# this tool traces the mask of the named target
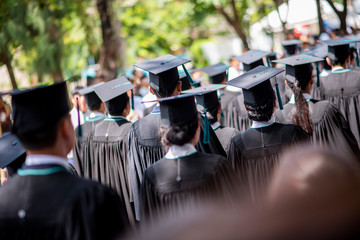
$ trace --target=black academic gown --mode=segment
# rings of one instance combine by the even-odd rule
[[[0,239],[32,239],[36,240],[47,239],[71,240],[80,239],[115,239],[116,236],[124,232],[129,226],[126,210],[120,199],[114,191],[97,183],[74,176],[61,166],[52,164],[52,165],[23,166],[20,174],[10,178],[6,184],[0,188]]]
[[[224,116],[224,120],[222,121],[222,125],[228,127],[234,128],[240,131],[244,131],[250,127],[251,125],[251,120],[249,120],[244,104],[243,96],[242,92],[234,92],[226,91],[224,95],[221,98],[221,103],[222,111]]]
[[[74,164],[75,168],[79,175],[87,178],[92,179],[92,169],[91,162],[89,145],[88,143],[90,135],[97,124],[104,120],[105,116],[105,115],[101,116],[98,116],[93,118],[89,118],[85,123],[81,125],[81,128],[82,136],[77,136],[75,146],[73,150],[73,154]],[[79,127],[75,128],[75,133],[78,133],[79,129]]]
[[[311,99],[308,103],[314,130],[312,136],[312,140],[315,145],[326,147],[330,147],[329,148],[346,155],[350,154],[356,157],[360,158],[360,152],[355,138],[351,131],[348,123],[343,116],[335,106],[328,101],[322,101]],[[291,123],[291,114],[295,105],[291,103],[287,103],[282,111],[277,110],[275,113],[276,120],[280,122],[287,123]]]
[[[323,100],[327,100],[334,104],[338,108],[345,118],[349,124],[351,129],[360,147],[360,72],[354,71],[346,71],[339,71],[336,73],[330,73],[327,77],[321,78],[321,84],[319,89],[320,93],[320,98]]]
[[[220,126],[218,128],[214,129],[215,133],[217,136],[224,149],[227,154],[228,152],[231,141],[239,132],[237,129],[228,127]]]
[[[220,197],[230,201],[234,192],[234,174],[231,168],[227,163],[224,157],[217,155],[213,155],[198,152],[176,159],[169,159],[163,158],[151,166],[145,171],[141,186],[140,197],[141,223],[146,224],[151,221],[164,214],[176,217],[186,208],[194,208],[215,197]]]
[[[253,201],[257,202],[266,190],[274,169],[278,162],[279,155],[287,146],[309,139],[309,135],[298,126],[290,124],[283,124],[275,122],[269,126],[258,128],[251,128],[237,135],[231,142],[228,154],[228,159],[242,181],[247,183],[249,187]]]
[[[126,207],[128,216],[131,224],[135,224],[134,212],[133,207],[130,202],[131,191],[129,173],[129,162],[127,157],[128,145],[128,134],[131,124],[131,123],[124,118],[120,117],[112,117],[110,118],[106,118],[95,127],[89,141],[91,158],[92,174],[92,179],[97,181],[110,187],[117,191],[121,198],[124,202]]]
[[[131,181],[131,185],[133,192],[132,200],[134,201],[136,216],[139,221],[139,194],[140,186],[144,172],[149,166],[159,160],[165,155],[165,151],[162,146],[160,138],[160,121],[161,119],[159,106],[156,106],[151,114],[148,115],[132,124],[129,133],[129,147],[128,151],[129,167]],[[201,139],[196,147],[200,152],[216,154],[226,157],[226,153],[218,139],[214,131],[210,128],[210,144],[204,144],[202,140],[204,135],[203,128],[203,122],[201,118],[200,124],[201,128],[200,139]]]

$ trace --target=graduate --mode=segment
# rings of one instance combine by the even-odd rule
[[[26,151],[15,135],[9,132],[1,136],[0,141],[0,168],[6,168],[8,176],[12,177],[16,174],[18,169],[20,169],[22,165],[25,161],[26,155]]]
[[[181,92],[182,94],[191,93],[196,93],[200,94],[195,96],[197,104],[201,106],[200,111],[204,115],[205,115],[208,120],[211,127],[215,132],[225,151],[228,152],[229,145],[233,137],[239,133],[238,129],[228,127],[224,127],[220,122],[221,114],[221,106],[218,95],[218,90],[222,89],[226,87],[226,85],[220,84],[213,84]]]
[[[24,165],[18,170],[18,174],[11,178],[5,185],[0,188],[0,239],[115,239],[126,230],[129,224],[123,204],[114,191],[97,183],[79,178],[69,172],[66,156],[73,146],[75,141],[75,136],[69,112],[70,108],[67,90],[65,81],[48,86],[43,86],[25,90],[16,91],[12,93],[13,118],[14,122],[12,131],[18,138],[27,151],[27,156]]]
[[[79,94],[84,95],[86,103],[90,111],[89,117],[85,119],[85,122],[76,128],[75,131],[77,135],[75,147],[73,151],[73,157],[74,165],[77,171],[80,175],[88,178],[92,178],[91,168],[84,164],[90,161],[90,154],[87,142],[89,140],[89,136],[96,125],[100,122],[104,120],[106,111],[105,104],[97,95],[94,90],[94,88],[105,83],[101,82],[99,83],[79,90]]]
[[[127,159],[128,145],[128,134],[131,123],[126,118],[130,112],[130,100],[127,92],[135,88],[126,77],[121,77],[101,85],[94,88],[94,91],[105,104],[107,111],[107,117],[101,122],[96,125],[88,141],[90,153],[90,162],[84,163],[91,167],[92,174],[91,178],[116,190],[125,204],[130,223],[134,226],[135,224],[134,211],[131,205],[130,200],[131,191],[129,177],[129,160]]]
[[[150,114],[135,122],[131,127],[129,133],[129,153],[128,157],[130,164],[131,185],[133,189],[133,198],[137,220],[140,220],[139,211],[139,197],[138,195],[143,174],[149,166],[159,160],[164,156],[165,152],[161,144],[160,135],[160,106],[156,105]],[[154,59],[138,63],[135,66],[149,72],[150,90],[158,99],[173,96],[178,96],[181,92],[181,81],[179,81],[179,75],[177,67],[190,61],[190,60],[178,57],[169,54]],[[199,143],[196,147],[199,151],[209,153],[219,154],[226,157],[226,154],[214,131],[211,128],[205,135],[203,121],[201,118],[201,134]]]
[[[242,87],[244,96],[244,104],[248,112],[248,116],[253,122],[251,128],[237,135],[231,142],[228,154],[228,159],[242,180],[248,183],[251,193],[253,201],[257,202],[266,189],[269,179],[278,160],[280,152],[290,145],[295,144],[308,139],[308,135],[300,126],[275,122],[273,115],[276,105],[276,101],[275,94],[270,82],[271,78],[283,71],[279,69],[259,66],[228,82],[231,86]]]
[[[328,46],[328,63],[332,66],[332,71],[328,76],[321,78],[320,86],[319,88],[321,100],[327,100],[336,105],[350,125],[350,128],[360,147],[360,73],[350,69],[350,55],[349,44],[358,41],[357,39],[352,39],[339,38],[322,42]]]
[[[294,93],[289,103],[285,105],[282,111],[276,111],[275,116],[279,122],[296,124],[302,127],[307,133],[312,135],[312,140],[314,144],[324,147],[329,147],[343,153],[345,155],[351,154],[358,158],[360,154],[356,140],[350,129],[349,125],[339,110],[327,100],[321,101],[312,99],[310,93],[313,87],[314,82],[312,73],[313,69],[311,63],[322,61],[322,59],[307,55],[299,55],[276,61],[286,65],[286,81]]]
[[[231,94],[229,101],[224,107],[222,99],[222,106],[224,113],[224,117],[225,121],[224,125],[230,127],[238,129],[240,132],[248,129],[251,125],[251,120],[248,118],[246,110],[243,103],[243,95],[241,89],[228,85],[227,91],[238,93],[236,94]],[[271,52],[253,49],[248,51],[240,56],[239,56],[233,58],[239,61],[243,64],[244,73],[252,69],[258,66],[264,66],[263,58],[271,54]]]
[[[300,51],[300,46],[299,46],[301,42],[299,41],[301,40],[293,39],[292,40],[288,40],[281,42],[282,45],[284,49],[284,56],[287,57],[295,55],[299,53]]]
[[[175,216],[179,216],[184,209],[193,208],[202,205],[207,201],[216,197],[231,199],[231,195],[235,192],[235,183],[234,174],[231,168],[227,163],[225,158],[219,155],[202,153],[197,151],[195,147],[200,140],[200,124],[199,117],[194,98],[194,94],[185,94],[183,95],[160,99],[161,121],[161,140],[167,151],[164,157],[149,167],[145,172],[141,183],[140,202],[141,224],[151,222],[164,214]],[[239,181],[235,181],[238,187]]]

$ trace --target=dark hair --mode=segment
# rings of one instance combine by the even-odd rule
[[[298,81],[297,80],[295,84],[288,81],[289,86],[293,92],[295,97],[295,106],[292,111],[291,116],[291,122],[294,124],[298,125],[303,128],[303,130],[310,134],[313,132],[313,124],[310,113],[308,104],[302,94],[302,89],[303,91],[306,87],[300,85],[300,82]]]
[[[101,103],[103,102],[99,102],[91,105],[88,105],[90,110],[92,111],[96,111],[99,110],[100,106],[101,108]]]
[[[43,128],[39,130],[22,133],[16,133],[16,135],[26,149],[31,150],[40,150],[44,148],[50,147],[54,145],[56,141],[57,137],[57,133],[60,122],[61,122],[66,118],[70,118],[70,117],[67,113],[65,116],[60,119],[55,123]]]
[[[347,59],[350,54],[350,50],[348,45],[343,45],[341,46],[337,46],[336,48],[335,55],[334,53],[332,54],[329,53],[329,56],[330,62],[332,66],[341,65],[345,64],[346,59]]]
[[[127,94],[128,93],[124,93],[106,102],[105,101],[106,108],[109,114],[115,116],[122,116],[123,113],[126,107],[129,102],[129,98]]]
[[[160,130],[162,144],[166,147],[170,147],[172,145],[177,145],[181,146],[185,144],[190,142],[194,137],[196,133],[197,128],[199,119],[197,118],[192,122],[182,126],[176,125],[171,126],[165,130],[162,126]]]
[[[269,121],[271,118],[274,110],[274,106],[275,94],[273,91],[273,97],[269,98],[265,103],[261,105],[255,104],[244,103],[248,113],[248,117],[250,120],[259,121]]]

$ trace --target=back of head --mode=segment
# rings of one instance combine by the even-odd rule
[[[150,82],[150,86],[155,95],[160,98],[163,98],[171,96],[175,90],[180,80],[179,81],[179,77],[178,70],[175,68],[158,74],[154,74],[150,73],[149,76]]]
[[[344,65],[346,61],[346,60],[349,56],[350,52],[350,49],[348,44],[344,44],[346,45],[340,45],[332,47],[329,47],[328,57],[329,57],[331,65],[333,66],[340,65]]]
[[[106,108],[109,114],[113,116],[122,116],[126,107],[127,106],[129,102],[129,98],[126,92],[114,98],[109,100],[110,101],[105,102]]]
[[[13,118],[14,122],[12,131],[19,139],[27,150],[36,150],[52,146],[55,143],[57,135],[58,124],[64,117],[68,115],[70,108],[66,84],[65,81],[48,86],[19,91],[12,93]]]

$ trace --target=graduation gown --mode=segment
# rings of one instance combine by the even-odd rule
[[[215,133],[217,136],[223,147],[227,154],[230,144],[231,140],[240,132],[238,130],[234,128],[226,127],[220,125],[220,126],[214,129]]]
[[[115,239],[116,236],[124,232],[128,228],[129,224],[124,206],[120,199],[114,191],[97,183],[77,177],[68,172],[65,168],[59,165],[48,164],[50,165],[23,166],[20,173],[9,179],[5,185],[0,188],[0,239],[32,239],[36,240],[47,239],[72,240],[79,239]]]
[[[73,151],[74,165],[77,172],[82,176],[87,178],[92,179],[92,170],[90,154],[89,143],[88,143],[90,135],[97,124],[104,120],[105,116],[106,115],[101,115],[103,116],[98,116],[91,118],[87,119],[85,123],[81,125],[82,136],[76,138],[76,142]],[[75,130],[75,133],[77,133],[79,128],[78,126]]]
[[[166,214],[174,217],[179,216],[184,208],[195,208],[213,197],[218,197],[232,199],[231,195],[234,191],[234,174],[224,158],[218,155],[213,155],[196,152],[195,153],[175,159],[171,159],[163,158],[148,168],[145,172],[142,182],[140,196],[141,222],[142,224],[155,219],[159,216]]]
[[[321,84],[319,89],[320,93],[320,100],[327,100],[335,105],[340,111],[343,115],[350,126],[350,128],[355,137],[360,147],[360,80],[360,72],[355,71],[346,69],[331,73],[327,77],[321,78]]]
[[[228,159],[230,163],[235,170],[242,181],[247,183],[250,190],[253,201],[258,201],[261,196],[265,191],[269,182],[274,169],[278,162],[279,154],[288,146],[308,139],[308,134],[298,126],[290,124],[283,124],[275,122],[268,126],[257,128],[251,128],[237,135],[231,142],[228,154]]]
[[[159,160],[165,155],[165,151],[162,146],[160,135],[160,121],[161,119],[159,106],[156,106],[152,113],[133,123],[129,131],[129,147],[128,151],[129,167],[132,191],[133,194],[131,200],[134,201],[135,210],[137,219],[140,220],[139,207],[139,194],[140,186],[144,172],[149,166]],[[226,153],[218,139],[214,131],[210,128],[210,143],[205,145],[202,141],[204,135],[203,128],[204,128],[202,118],[199,123],[201,128],[200,139],[201,139],[196,147],[200,152],[218,154],[225,157]]]
[[[108,117],[96,126],[89,141],[91,165],[92,167],[92,179],[108,186],[116,190],[125,204],[130,223],[135,224],[133,207],[130,202],[131,189],[129,175],[129,162],[127,157],[128,145],[128,133],[131,125],[132,124],[122,117]]]
[[[325,147],[329,147],[331,149],[335,149],[339,152],[343,154],[351,154],[355,156],[355,157],[359,157],[360,155],[359,149],[355,138],[351,131],[348,123],[343,116],[335,106],[328,101],[322,101],[311,99],[308,103],[314,130],[312,136],[312,140],[314,144]],[[277,121],[285,123],[291,123],[291,114],[295,105],[291,102],[285,105],[282,111],[276,110],[275,115]]]
[[[224,95],[221,98],[221,105],[224,118],[222,125],[228,127],[234,128],[240,131],[244,131],[250,127],[251,125],[251,121],[248,117],[247,112],[244,106],[243,96],[242,92],[234,92],[226,91]]]

